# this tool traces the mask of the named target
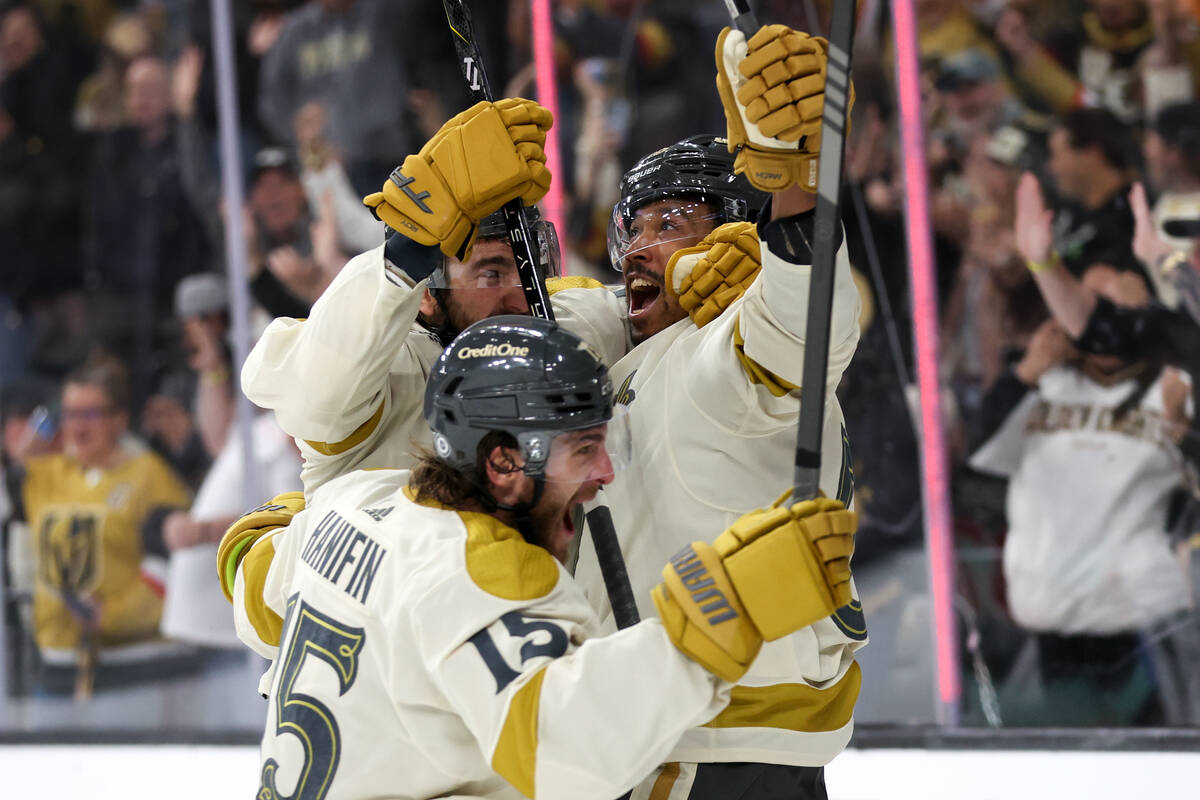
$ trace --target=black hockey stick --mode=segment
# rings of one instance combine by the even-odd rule
[[[598,561],[617,628],[623,629],[639,622],[639,614],[611,516],[610,508],[602,504],[585,514],[596,551]]]
[[[818,188],[814,223],[813,252],[802,377],[802,402],[799,416],[795,461],[793,499],[798,501],[818,497],[827,367],[833,295],[841,178],[850,91],[850,73],[857,0],[833,0],[819,157]]]
[[[730,14],[733,27],[742,32],[748,41],[760,28],[755,14],[750,10],[747,0],[724,0]]]
[[[533,316],[553,321],[554,316],[544,282],[539,276],[538,264],[526,210],[518,197],[504,205],[503,212],[524,294]],[[465,0],[443,0],[444,9],[472,101],[491,101],[493,98],[478,45],[475,41],[471,19]]]

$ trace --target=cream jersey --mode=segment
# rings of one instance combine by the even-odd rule
[[[1166,527],[1168,497],[1182,479],[1182,459],[1166,431],[1160,379],[1149,388],[1139,404],[1118,419],[1114,412],[1136,387],[1131,380],[1104,387],[1072,367],[1057,367],[1046,372],[999,429],[971,458],[973,468],[1009,477],[1006,505],[1009,526],[1003,554],[1008,603],[1015,620],[1028,629],[1060,633],[1101,635],[1134,630],[1187,607],[1190,595],[1182,567],[1171,552]]]
[[[413,446],[431,446],[431,433],[422,415],[424,392],[430,370],[444,349],[435,337],[416,322],[425,282],[415,285],[400,271],[386,266],[382,245],[350,260],[314,305],[308,319],[277,318],[267,327],[242,367],[241,380],[245,395],[258,406],[274,411],[281,428],[296,439],[303,456],[302,482],[306,495],[336,476],[361,468],[402,468],[411,466]],[[554,293],[551,300],[557,321],[590,344],[610,366],[629,349],[627,326],[618,300],[607,290],[573,288]]]
[[[565,798],[609,800],[622,794],[664,760],[682,731],[712,717],[728,703],[730,687],[676,649],[656,619],[608,636],[598,637],[600,622],[570,576],[546,550],[526,543],[517,531],[488,515],[413,503],[406,470],[355,471],[319,487],[289,527],[258,541],[241,564],[254,563],[265,549],[271,564],[263,581],[253,583],[239,567],[234,606],[240,637],[261,652],[278,655],[271,674],[266,728],[263,737],[260,797],[389,798]],[[263,644],[254,618],[263,605],[284,618],[277,654]]]
[[[792,483],[799,403],[794,387],[801,382],[810,266],[789,264],[762,243],[762,271],[743,297],[702,329],[686,319],[644,341],[615,366],[616,402],[628,407],[634,447],[632,465],[605,487],[595,502],[609,505],[641,618],[652,618],[656,612],[650,594],[670,556],[692,541],[713,539],[745,512],[770,505]],[[834,615],[779,641],[768,643],[734,692],[730,708],[707,725],[685,733],[670,760],[690,762],[739,761],[808,766],[824,765],[845,747],[852,731],[852,714],[861,679],[852,654],[867,641],[862,612],[857,600]],[[826,495],[850,503],[852,478],[841,413],[834,391],[857,345],[859,300],[844,247],[838,249],[828,368],[820,485]],[[611,610],[590,535],[581,537],[575,577],[611,630]]]

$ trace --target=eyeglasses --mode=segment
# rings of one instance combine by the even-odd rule
[[[61,416],[64,421],[68,420],[83,421],[97,421],[111,414],[114,409],[110,406],[94,406],[90,407],[70,408],[65,407],[61,409]]]

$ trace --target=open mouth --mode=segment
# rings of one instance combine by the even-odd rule
[[[636,317],[649,311],[658,301],[662,292],[662,287],[657,283],[644,276],[639,275],[628,278],[626,287],[629,307],[629,317]]]

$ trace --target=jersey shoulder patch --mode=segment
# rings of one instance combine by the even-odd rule
[[[519,532],[488,514],[453,510],[435,501],[418,501],[411,487],[406,487],[403,492],[408,499],[419,505],[453,511],[457,514],[466,528],[467,538],[464,552],[467,571],[473,583],[487,593],[505,600],[527,601],[544,597],[556,587],[559,576],[558,562],[546,549],[526,542]]]

